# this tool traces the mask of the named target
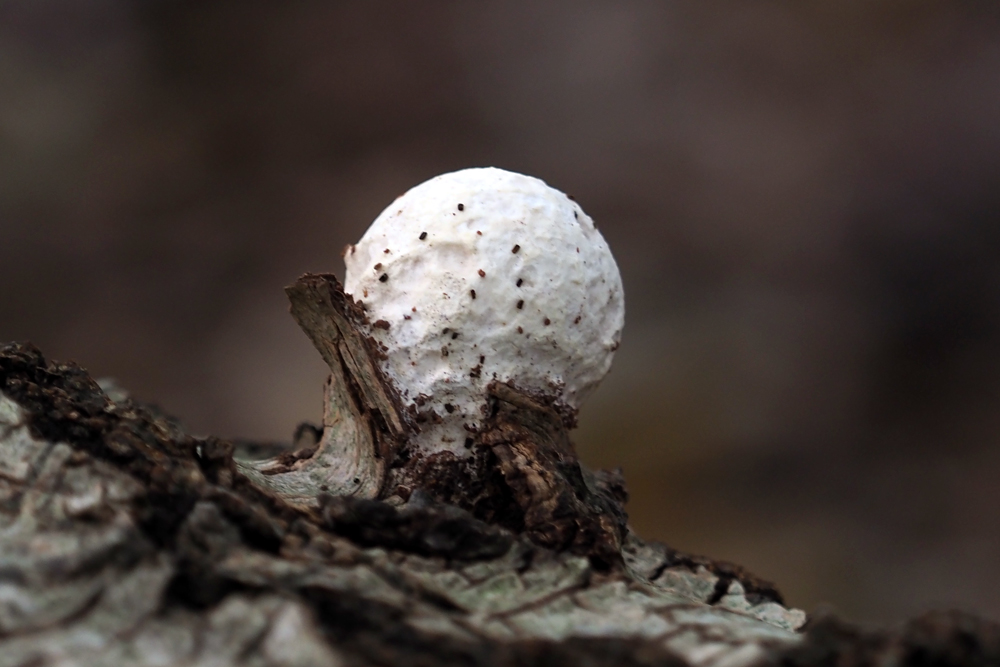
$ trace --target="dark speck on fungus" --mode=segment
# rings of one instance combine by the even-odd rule
[[[516,286],[519,287],[523,284],[523,279],[519,278],[518,279],[516,283]]]
[[[380,319],[373,323],[373,327],[385,330],[389,330],[390,324],[388,321]]]
[[[385,255],[386,254],[390,253],[390,251],[387,247],[384,251]]]
[[[574,320],[574,324],[579,324],[581,320],[581,316],[578,315]]]
[[[478,273],[480,277],[485,277],[486,275],[485,271],[479,268]]]
[[[464,211],[464,204],[460,203],[457,206],[458,210],[460,211]]]
[[[458,338],[459,337],[459,333],[457,332],[453,332],[451,335],[452,340],[454,340]]]
[[[427,232],[425,231],[419,235],[419,240],[425,240],[427,237]]]
[[[476,299],[476,291],[474,289],[470,290],[471,299]]]
[[[384,273],[379,277],[379,281],[384,283],[385,282],[388,280],[388,275]]]
[[[549,318],[545,318],[543,321],[544,325],[547,326],[551,324],[551,320]]]
[[[516,254],[517,253],[518,253],[521,248],[522,247],[518,244],[515,244],[512,249],[512,253]]]
[[[383,266],[382,263],[376,263],[373,268],[376,271],[380,270]]]
[[[519,309],[523,309],[524,304],[524,300],[519,300],[517,303],[517,308]]]
[[[518,325],[517,330],[519,334],[523,334],[523,329],[520,325],[519,327]]]
[[[454,408],[455,409],[453,405],[449,403],[445,403],[444,406],[445,410],[450,414],[454,412]]]

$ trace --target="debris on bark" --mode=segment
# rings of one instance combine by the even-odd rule
[[[1000,653],[1000,630],[988,622],[960,614],[927,616],[893,632],[865,632],[829,618],[806,622],[803,612],[785,607],[775,587],[730,564],[694,557],[639,538],[627,528],[621,475],[588,471],[578,463],[561,419],[550,407],[504,384],[492,387],[492,411],[466,458],[421,459],[406,451],[407,421],[373,363],[377,350],[365,342],[336,283],[326,277],[310,277],[289,292],[297,315],[331,367],[324,429],[300,428],[300,449],[262,461],[235,461],[233,451],[266,453],[273,448],[191,436],[157,408],[131,400],[120,388],[107,391],[76,365],[51,362],[29,344],[0,347],[0,665],[686,665],[721,667],[752,665],[995,665]],[[348,470],[370,475],[359,493]],[[348,455],[332,475],[319,464]],[[340,433],[350,419],[363,426]],[[321,478],[327,490],[305,486]],[[345,315],[323,320],[330,308]]]

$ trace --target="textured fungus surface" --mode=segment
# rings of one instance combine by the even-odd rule
[[[620,274],[606,242],[577,203],[539,179],[494,168],[478,168],[441,175],[411,189],[386,208],[356,245],[346,250],[346,291],[364,306],[373,323],[373,335],[385,348],[384,368],[424,424],[415,442],[426,449],[465,455],[467,442],[483,423],[488,383],[514,381],[524,391],[545,393],[574,411],[607,373],[623,327],[624,301]]]

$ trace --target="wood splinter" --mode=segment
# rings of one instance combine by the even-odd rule
[[[378,498],[384,482],[387,464],[413,429],[393,386],[383,375],[377,364],[379,353],[376,343],[363,332],[364,312],[346,293],[335,276],[326,274],[306,274],[286,289],[292,315],[320,353],[331,372],[325,384],[322,435],[312,454],[301,452],[259,461],[237,461],[238,469],[256,484],[275,492],[290,503],[315,507],[320,493],[368,498]]]

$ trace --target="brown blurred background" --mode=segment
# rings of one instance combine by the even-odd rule
[[[780,584],[792,604],[811,610],[824,603],[857,620],[888,623],[933,607],[958,606],[1000,619],[1000,6],[995,2],[838,0],[829,2],[765,1],[257,2],[246,0],[0,0],[0,340],[33,340],[51,357],[74,360],[178,414],[194,432],[286,440],[298,421],[319,419],[324,364],[287,314],[282,287],[306,270],[343,270],[339,254],[397,194],[439,172],[490,164],[535,175],[576,196],[601,227],[619,261],[628,295],[625,338],[612,373],[585,409],[576,439],[587,463],[624,466],[633,497],[629,510],[640,533],[681,548],[739,562]]]

